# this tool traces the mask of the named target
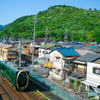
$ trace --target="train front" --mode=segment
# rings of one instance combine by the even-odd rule
[[[23,91],[24,90],[28,87],[29,81],[29,72],[24,70],[22,70],[17,73],[16,81],[16,85],[18,89],[19,90]]]

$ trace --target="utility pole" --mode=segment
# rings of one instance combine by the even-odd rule
[[[10,36],[9,41],[10,39],[10,45],[11,43],[12,33],[12,29],[10,32]]]
[[[55,42],[55,38],[53,36],[53,42]]]
[[[19,67],[21,67],[21,40],[19,43]]]
[[[67,43],[67,38],[68,30],[66,29],[65,35],[64,40],[65,38],[65,46]]]
[[[34,53],[35,41],[35,32],[36,26],[37,16],[35,16],[34,23],[34,33],[33,37],[33,41],[32,45],[33,43],[32,54],[32,62],[31,73],[33,72],[34,68]]]
[[[44,57],[46,63],[46,54],[47,42],[47,36],[48,26],[46,26],[46,33],[45,44],[45,50]]]

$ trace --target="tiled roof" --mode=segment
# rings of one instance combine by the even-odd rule
[[[32,40],[21,40],[21,42],[22,44],[27,43],[28,43],[28,44],[32,42]]]
[[[87,46],[94,45],[96,44],[94,44],[84,43],[80,43]]]
[[[100,47],[96,48],[91,48],[90,51],[97,52],[97,53],[100,52]]]
[[[81,56],[76,52],[75,52],[73,48],[56,48],[57,51],[64,56]]]
[[[4,45],[3,48],[7,49],[8,48],[13,47],[13,45]]]
[[[14,46],[12,45],[4,44],[0,44],[0,48],[6,48],[6,49]]]
[[[79,49],[75,49],[76,52],[82,56],[88,53],[94,53],[94,52],[87,50]]]
[[[58,44],[53,44],[47,43],[46,48],[48,49],[57,45]],[[45,48],[45,45],[42,45],[38,48]]]
[[[97,45],[89,45],[91,46],[87,46],[90,47],[97,47]]]
[[[46,40],[44,39],[35,39],[35,42],[44,42]],[[51,40],[49,39],[47,39],[47,42],[51,42]]]
[[[88,62],[93,62],[98,59],[100,58],[100,54],[92,53],[88,53],[82,56],[77,58],[76,60]]]

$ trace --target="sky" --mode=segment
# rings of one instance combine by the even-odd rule
[[[18,18],[22,17],[23,16],[31,15],[35,15],[40,11],[46,10],[50,7],[56,5],[61,5],[72,6],[85,9],[89,10],[87,9],[91,8],[93,10],[95,7],[98,10],[100,10],[100,0],[0,0],[0,25],[3,25],[8,24],[12,22]]]

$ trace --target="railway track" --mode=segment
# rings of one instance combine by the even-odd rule
[[[8,96],[6,95],[6,93],[3,92],[3,90],[1,89],[1,86],[0,86],[0,93],[3,100],[42,100],[34,93],[32,91],[28,91],[26,92],[26,91],[25,92],[23,91],[23,92],[22,91],[17,91],[0,75],[0,81],[3,87],[5,87],[5,90],[8,91],[8,94],[10,94],[11,98],[8,98]],[[5,95],[4,95],[5,94]]]
[[[0,84],[0,93],[2,100],[13,100],[13,98],[11,96],[3,86],[4,85]]]
[[[23,92],[19,91],[18,93],[26,100],[42,100],[32,92],[31,91],[29,92]]]

